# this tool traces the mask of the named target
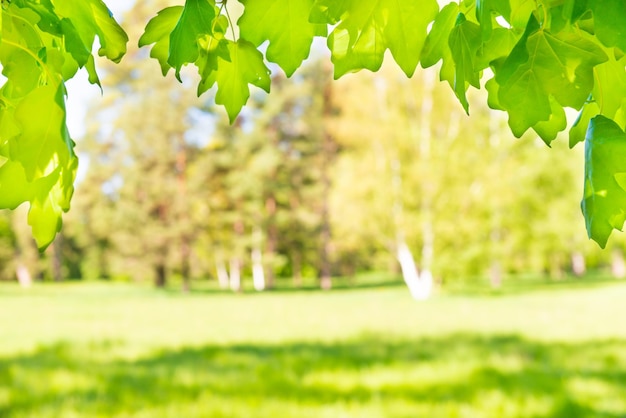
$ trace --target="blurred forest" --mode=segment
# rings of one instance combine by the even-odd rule
[[[604,252],[588,241],[579,207],[583,146],[568,150],[565,138],[554,141],[552,150],[531,134],[519,140],[512,137],[502,116],[473,100],[469,119],[448,88],[435,79],[433,72],[421,70],[410,80],[392,65],[375,74],[361,73],[333,81],[325,58],[317,51],[300,72],[288,80],[275,67],[271,96],[255,90],[249,105],[231,127],[223,110],[214,106],[211,93],[197,99],[191,70],[179,85],[171,73],[163,79],[147,51],[134,48],[120,65],[108,65],[103,77],[104,98],[96,98],[89,110],[87,135],[77,143],[81,167],[72,208],[56,241],[40,255],[24,222],[25,208],[0,214],[0,280],[29,280],[98,279],[150,281],[161,287],[174,278],[188,288],[193,280],[217,279],[222,287],[238,291],[245,287],[262,290],[288,279],[295,287],[312,278],[325,288],[331,287],[331,277],[352,277],[363,271],[399,272],[398,249],[409,250],[419,271],[429,270],[438,283],[478,280],[498,286],[503,278],[518,273],[545,274],[557,280],[567,274],[583,275],[587,269],[610,269],[617,278],[625,275],[623,253],[626,241],[617,235]],[[155,5],[143,2],[128,13],[124,23],[135,40]]]

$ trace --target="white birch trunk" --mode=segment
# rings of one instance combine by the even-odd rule
[[[230,288],[232,291],[239,292],[241,289],[241,271],[239,259],[233,257],[230,261]]]
[[[260,291],[264,291],[266,286],[264,270],[262,260],[262,253],[260,249],[256,248],[252,250],[251,254],[253,266],[253,283],[255,290]]]
[[[421,275],[418,272],[413,255],[405,242],[399,242],[397,250],[397,258],[400,264],[404,280],[412,296],[416,300],[426,300],[432,295],[432,287],[433,281],[431,273],[427,270],[423,271]]]
[[[403,231],[404,210],[403,205],[403,182],[401,166],[402,164],[397,154],[390,160],[391,176],[391,183],[393,194],[392,216],[396,231],[396,257],[401,267],[402,275],[412,297],[416,300],[427,300],[432,294],[432,276],[430,270],[430,265],[434,250],[434,234],[432,230],[432,221],[430,217],[430,202],[427,196],[423,198],[427,200],[422,206],[422,210],[424,206],[428,212],[423,226],[424,244],[422,251],[422,256],[426,261],[426,267],[420,276],[413,254],[405,242]],[[422,122],[427,124],[421,128],[427,130],[427,137],[424,137],[424,130],[418,131],[414,124],[409,124],[410,130],[409,135],[416,140],[421,134],[420,149],[422,156],[426,155],[426,162],[430,154],[430,126],[429,121],[432,104],[431,90],[427,90],[425,94],[425,104],[428,115],[422,116]],[[383,77],[379,77],[374,80],[380,99],[379,104],[385,103],[387,96],[387,86]],[[388,118],[385,106],[380,106],[379,111],[384,122]],[[432,85],[426,88],[432,89]],[[426,146],[426,151],[422,148]]]
[[[626,275],[626,264],[624,260],[623,252],[619,249],[615,249],[612,253],[611,269],[613,276],[617,279],[623,279]]]
[[[220,259],[220,260],[216,262],[216,266],[218,282],[221,289],[228,289],[230,280],[227,268],[223,260]]]
[[[32,277],[28,269],[24,264],[20,263],[19,263],[16,270],[16,274],[17,276],[18,282],[22,288],[30,288],[32,285]]]
[[[581,252],[577,251],[572,254],[572,269],[573,273],[577,276],[583,276],[586,272],[586,264],[584,255]]]

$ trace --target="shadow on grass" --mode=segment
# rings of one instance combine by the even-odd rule
[[[72,345],[65,343],[43,347],[31,354],[0,359],[0,417],[91,416],[270,417],[324,416],[385,417],[444,417],[453,416],[547,418],[606,417],[626,417],[626,340],[608,340],[569,344],[545,344],[510,335],[484,337],[463,334],[431,339],[400,340],[374,334],[338,343],[286,343],[282,345],[215,345],[158,352],[151,356],[134,361],[116,359],[112,354],[121,343],[96,343],[88,345]]]

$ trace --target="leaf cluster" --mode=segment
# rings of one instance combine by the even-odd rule
[[[25,202],[30,204],[28,220],[38,245],[43,248],[52,241],[61,226],[61,214],[69,209],[78,161],[73,150],[74,144],[66,127],[65,81],[73,77],[81,67],[87,70],[91,83],[99,83],[91,50],[97,36],[100,44],[99,54],[117,62],[126,52],[127,36],[113,18],[105,4],[99,0],[89,0],[78,2],[67,0],[42,0],[38,1],[14,0],[1,3],[0,60],[5,81],[0,91],[0,207],[13,209]]]
[[[583,209],[590,236],[603,246],[613,228],[622,229],[620,199],[626,199],[626,193],[615,176],[626,171],[619,163],[602,165],[607,169],[591,171],[602,153],[598,151],[605,136],[611,133],[604,118],[625,129],[624,102],[626,83],[623,28],[626,23],[626,3],[613,0],[466,0],[452,1],[440,10],[438,0],[239,0],[245,11],[235,23],[224,0],[186,0],[184,5],[165,8],[149,21],[138,45],[151,47],[150,55],[158,61],[164,75],[172,68],[180,80],[182,67],[193,64],[199,73],[198,94],[204,93],[216,84],[215,102],[224,105],[232,123],[250,97],[250,85],[270,91],[272,62],[290,77],[309,55],[314,36],[326,37],[336,78],[364,69],[379,71],[387,49],[407,77],[411,77],[419,64],[425,68],[440,63],[440,79],[448,82],[466,112],[470,113],[467,92],[470,86],[480,89],[483,78],[488,75],[489,107],[507,112],[510,129],[517,137],[532,129],[549,145],[567,126],[565,108],[575,109],[581,114],[569,131],[570,145],[587,140],[587,171]],[[25,201],[31,202],[30,222],[40,246],[50,242],[60,225],[60,214],[69,207],[76,162],[65,124],[64,82],[84,67],[93,83],[98,82],[91,50],[96,35],[101,43],[99,54],[117,62],[125,52],[127,38],[101,0],[15,0],[2,2],[2,27],[0,59],[7,82],[2,89],[2,116],[0,120],[0,207],[14,207]],[[621,140],[613,148],[613,152],[626,153],[626,145]],[[32,123],[32,115],[46,108],[46,116]],[[610,204],[588,204],[595,199],[608,199]]]

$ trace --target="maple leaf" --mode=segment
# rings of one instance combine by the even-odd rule
[[[270,92],[270,72],[264,63],[262,54],[250,42],[240,39],[236,42],[228,41],[228,46],[230,61],[219,55],[217,59],[217,69],[206,74],[202,82],[206,90],[216,83],[218,87],[214,102],[225,106],[231,123],[233,122],[250,96],[249,83]]]
[[[314,0],[275,0],[268,5],[256,0],[241,0],[245,7],[242,17],[238,20],[241,36],[257,46],[269,40],[266,56],[269,61],[277,63],[285,72],[289,78],[295,71],[309,55],[312,42],[314,36],[325,36],[327,32],[326,25],[310,23],[309,17]]]
[[[397,63],[409,78],[414,73],[425,41],[427,27],[437,15],[438,5],[435,0],[426,0],[419,2],[411,0],[394,0],[390,1],[378,0],[345,0],[341,1],[329,0],[317,0],[310,18],[317,23],[325,23],[332,24],[340,21],[328,38],[328,45],[332,52],[332,60],[335,66],[335,79],[347,73],[364,69],[377,71],[382,64],[385,50],[389,49]]]
[[[20,161],[24,168],[28,180],[31,181],[35,178],[47,176],[61,164],[65,164],[71,156],[71,148],[72,144],[65,127],[65,108],[60,85],[49,84],[38,88],[33,91],[20,102],[15,111],[15,121],[21,128],[21,133],[13,140],[15,144],[14,148],[13,157]],[[48,109],[42,113],[41,109]],[[39,117],[33,118],[36,113]]]
[[[602,43],[609,47],[617,47],[626,53],[626,3],[622,0],[595,0],[588,3],[593,12],[595,33]]]
[[[622,157],[626,152],[626,133],[614,122],[603,116],[599,115],[591,119],[587,133],[585,145],[585,173],[584,194],[581,206],[586,223],[589,236],[604,248],[613,229],[621,230],[626,219],[626,160]]]
[[[480,26],[467,20],[462,12],[456,18],[456,23],[450,34],[448,42],[455,67],[454,86],[454,92],[468,114],[469,106],[466,96],[466,91],[469,85],[480,88],[479,73],[475,67],[475,58],[478,50],[481,44],[481,35]]]
[[[115,62],[119,62],[126,52],[126,45],[128,41],[128,37],[124,31],[115,20],[106,5],[100,0],[83,0],[79,1],[71,0],[54,0],[54,8],[60,17],[70,19],[72,24],[76,31],[84,46],[90,51],[96,36],[98,36],[100,46],[99,55],[104,56]]]
[[[141,47],[152,44],[154,45],[150,53],[151,57],[157,59],[161,67],[162,73],[165,76],[171,67],[168,62],[170,51],[170,35],[180,19],[183,10],[183,6],[172,6],[162,10],[153,18],[149,21],[145,29],[144,33],[140,38],[137,45]]]
[[[442,67],[440,73],[440,79],[448,81],[450,86],[454,88],[454,62],[449,44],[450,33],[454,27],[459,11],[459,7],[457,3],[450,3],[443,8],[437,16],[427,37],[422,51],[420,60],[423,67],[428,68],[434,65],[441,60],[443,60]]]
[[[494,12],[498,15],[503,16],[508,18],[511,13],[509,1],[504,2],[499,0],[476,0],[476,16],[479,23],[480,23],[482,36],[483,41],[487,41],[492,35],[493,27]]]
[[[500,86],[498,94],[499,103],[509,112],[509,124],[515,136],[520,136],[528,129],[540,122],[549,120],[552,112],[549,97],[552,94],[560,105],[580,109],[593,89],[593,70],[595,66],[607,60],[607,56],[599,46],[579,33],[571,32],[562,32],[554,34],[540,28],[537,21],[532,16],[527,30],[497,73],[496,80]]]
[[[195,62],[199,56],[198,39],[205,35],[211,35],[213,30],[213,21],[217,14],[214,2],[211,0],[186,0],[184,8],[176,25],[170,36],[169,53],[167,62],[171,67],[175,69],[176,77],[180,80],[180,71],[183,65]]]
[[[43,250],[53,241],[56,234],[61,230],[62,222],[62,215],[70,209],[70,203],[74,190],[74,183],[78,166],[78,158],[72,157],[67,163],[58,167],[56,171],[49,176],[41,179],[35,182],[32,187],[32,196],[30,200],[30,208],[28,216],[28,223],[32,226],[33,235],[39,248]]]

